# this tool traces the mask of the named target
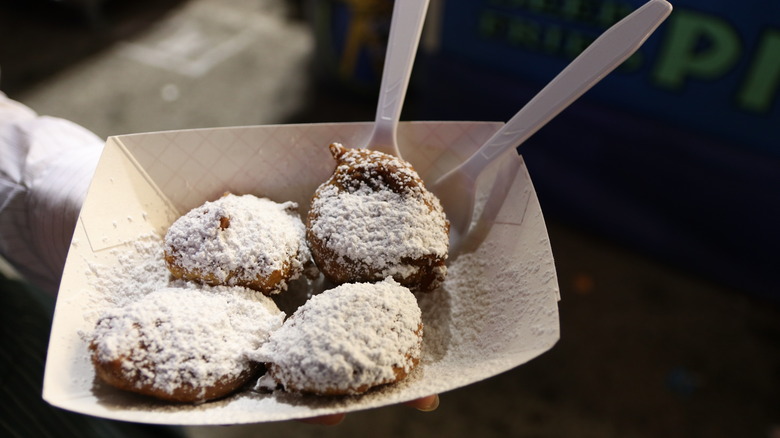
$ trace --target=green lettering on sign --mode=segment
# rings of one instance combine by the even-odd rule
[[[716,79],[725,74],[738,60],[741,50],[740,39],[734,28],[722,19],[686,10],[678,10],[669,19],[669,26],[659,61],[654,73],[654,79],[661,86],[673,89],[680,89],[688,78],[707,79]]]
[[[772,29],[765,32],[760,41],[754,60],[751,65],[746,78],[737,95],[737,104],[747,110],[757,112],[765,112],[769,110],[777,95],[780,84],[780,30]]]

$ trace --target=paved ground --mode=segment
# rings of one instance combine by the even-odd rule
[[[483,382],[445,394],[438,412],[422,414],[398,406],[354,414],[335,429],[295,423],[189,429],[192,437],[307,436],[387,436],[660,437],[780,437],[780,308],[665,265],[663,260],[655,260],[553,221],[549,228],[563,298],[560,304],[562,339],[550,352],[522,367]],[[104,136],[127,133],[186,128],[294,122],[373,120],[373,100],[325,90],[313,78],[314,38],[294,3],[277,0],[112,1],[100,15],[90,18],[63,9],[29,8],[22,2],[0,2],[0,89],[42,113],[69,118]]]

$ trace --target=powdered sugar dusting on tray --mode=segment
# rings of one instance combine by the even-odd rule
[[[126,305],[158,289],[175,284],[164,262],[163,242],[162,237],[156,234],[150,233],[139,236],[130,244],[109,250],[109,255],[118,261],[110,266],[95,262],[88,263],[88,270],[85,274],[90,288],[87,294],[89,304],[84,310],[84,316],[87,322],[93,326],[103,309]]]
[[[487,367],[489,361],[500,370],[513,365],[511,352],[516,354],[531,350],[549,348],[549,331],[557,329],[557,308],[548,304],[557,300],[548,289],[539,287],[538,280],[555,282],[555,268],[552,259],[546,256],[545,250],[528,251],[524,260],[512,260],[512,264],[496,264],[502,257],[500,243],[485,243],[474,253],[462,254],[450,262],[448,277],[442,288],[431,294],[417,294],[426,330],[423,363],[439,372],[455,369],[468,369],[475,366],[475,356],[484,361],[480,366]],[[456,383],[462,376],[454,375],[447,377]],[[500,362],[505,357],[508,363]]]

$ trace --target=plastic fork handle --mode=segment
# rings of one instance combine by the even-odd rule
[[[666,0],[651,0],[609,28],[590,45],[514,116],[462,165],[462,169],[475,179],[486,165],[506,150],[517,147],[634,53],[665,19],[671,14],[672,6]]]
[[[391,29],[387,46],[381,83],[374,129],[370,142],[370,146],[376,149],[395,145],[396,125],[399,119],[409,81],[413,63],[417,50],[428,6],[430,0],[396,0],[392,14]]]

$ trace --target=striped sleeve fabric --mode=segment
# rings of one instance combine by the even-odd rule
[[[29,109],[0,93],[0,254],[22,274],[24,278],[45,291],[56,294],[69,244],[83,200],[101,152],[104,142],[88,130],[63,119],[39,116]]]

